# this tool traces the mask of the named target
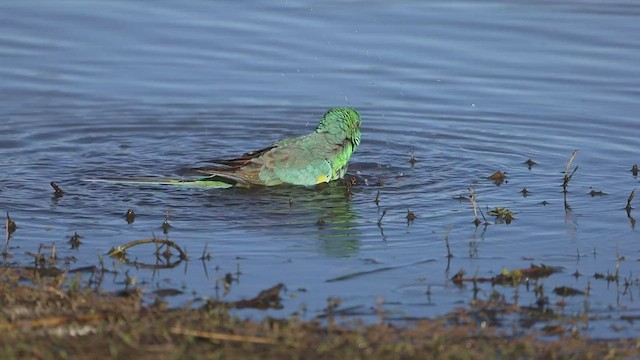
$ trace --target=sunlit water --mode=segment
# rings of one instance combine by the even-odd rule
[[[0,4],[0,210],[9,212],[19,226],[11,241],[9,264],[31,264],[40,244],[57,243],[60,266],[74,268],[98,264],[98,256],[128,241],[153,237],[165,238],[161,226],[167,214],[172,227],[167,236],[188,251],[191,259],[171,269],[149,270],[105,260],[106,266],[120,274],[105,280],[105,288],[122,288],[125,272],[148,290],[178,288],[185,293],[170,300],[177,306],[195,298],[244,299],[280,282],[287,286],[281,310],[241,312],[251,317],[300,315],[307,319],[322,315],[329,297],[343,299],[339,309],[351,308],[366,321],[375,320],[380,300],[390,319],[433,317],[469,303],[474,297],[471,285],[458,287],[449,280],[461,268],[470,276],[492,277],[503,269],[526,268],[532,263],[561,267],[564,271],[541,281],[551,309],[573,315],[587,310],[592,319],[582,331],[598,337],[638,336],[640,237],[634,219],[624,211],[628,195],[639,183],[629,170],[639,158],[640,121],[640,6],[633,2],[460,2],[260,2],[248,8],[235,2],[152,3],[33,2]],[[315,189],[289,188],[215,190],[85,183],[84,178],[172,175],[202,159],[238,155],[285,137],[311,133],[323,111],[334,106],[355,106],[363,117],[361,146],[352,159],[350,172],[367,180],[370,186],[358,185],[349,198],[340,183]],[[454,199],[473,186],[482,211],[503,206],[517,213],[513,223],[474,227],[471,204]],[[533,289],[483,285],[475,298],[488,299],[494,289],[511,302],[534,306]],[[565,209],[561,187],[564,168],[573,150],[579,149],[573,165],[580,165],[571,181]],[[551,291],[561,285],[589,292],[588,296],[569,297],[564,311],[554,305],[562,299]],[[149,247],[132,249],[129,258],[154,263]],[[594,273],[614,273],[619,256],[619,284],[593,278]],[[507,182],[498,187],[486,178],[498,169],[507,173]],[[225,294],[220,278],[229,272],[238,279]],[[58,181],[66,195],[55,199],[49,181]],[[131,207],[138,215],[133,224],[127,224],[122,214]],[[76,231],[83,243],[74,251],[67,242]],[[539,163],[530,170],[523,162],[530,158]],[[408,208],[418,217],[407,225]],[[445,236],[454,257],[448,262]],[[590,197],[591,189],[609,194]],[[200,262],[205,247],[211,258]],[[409,163],[411,148],[418,162]]]

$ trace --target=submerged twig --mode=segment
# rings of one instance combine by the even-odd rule
[[[636,189],[635,189],[633,190],[632,190],[627,200],[627,204],[625,208],[626,211],[628,216],[630,217],[631,210],[634,208],[631,205],[632,202],[635,196]]]
[[[388,266],[369,270],[359,271],[335,277],[325,280],[326,283],[348,280],[358,277],[391,270],[427,263],[436,261],[432,259],[426,259],[419,261],[405,264]]]
[[[200,258],[200,260],[206,261],[204,260],[210,260],[211,258],[211,254],[207,251],[208,247],[208,243],[205,243],[205,244],[202,255]]]
[[[375,198],[373,202],[379,207],[380,197],[380,190],[378,190]]]
[[[384,217],[387,213],[387,209],[384,209],[382,214],[378,220],[377,225],[381,227],[382,221]]]
[[[453,256],[451,252],[449,241],[449,235],[450,229],[447,229],[445,233],[445,244],[447,252],[447,258],[451,259]]]
[[[387,211],[386,209],[385,209],[379,219],[378,218],[377,226],[379,229],[382,236],[383,241],[386,241],[386,235],[384,234],[384,230],[382,226],[382,220],[385,215],[386,215]]]

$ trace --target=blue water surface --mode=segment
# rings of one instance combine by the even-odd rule
[[[521,306],[537,306],[533,287],[490,286],[454,285],[450,278],[461,268],[470,276],[489,277],[535,263],[562,268],[562,272],[541,281],[551,310],[572,315],[587,313],[590,319],[578,330],[596,337],[639,337],[640,293],[638,265],[640,244],[635,210],[625,213],[626,199],[639,183],[629,170],[639,161],[640,115],[640,5],[633,1],[594,2],[590,1],[370,1],[150,2],[21,1],[0,3],[0,211],[7,211],[19,226],[10,243],[8,264],[28,265],[41,244],[57,244],[60,259],[57,266],[72,268],[95,265],[110,248],[139,238],[166,237],[185,248],[191,258],[170,269],[135,267],[105,257],[105,267],[119,272],[102,285],[107,289],[121,289],[126,274],[148,291],[147,300],[153,301],[155,289],[176,288],[185,292],[169,300],[176,306],[212,298],[235,300],[248,298],[277,283],[286,284],[282,310],[238,312],[251,318],[297,314],[308,319],[323,316],[328,298],[341,298],[340,308],[366,321],[377,321],[376,308],[382,304],[388,319],[433,317],[498,293]],[[285,137],[311,133],[324,111],[333,106],[354,106],[362,114],[362,144],[352,158],[350,173],[365,181],[346,195],[342,183],[322,187],[217,190],[87,183],[86,178],[178,175],[180,169],[214,157],[235,156]],[[471,187],[475,190],[479,206],[491,224],[475,227],[471,203],[456,199]],[[579,167],[569,185],[565,203],[561,186],[565,167],[574,149],[579,150],[572,165]],[[500,206],[516,212],[512,224],[496,223],[487,211]],[[154,263],[152,247],[131,249],[129,259]],[[589,293],[564,299],[552,291],[564,285]],[[499,170],[507,173],[507,181],[498,187],[486,177]],[[594,273],[611,274],[619,271],[618,283],[594,278]],[[82,236],[80,248],[73,250],[67,242],[75,232]],[[66,194],[55,199],[49,181],[57,181]],[[128,225],[122,214],[130,207],[139,215]],[[236,279],[225,293],[222,279],[228,272]],[[167,216],[172,227],[166,236],[160,227]],[[409,210],[418,217],[408,225],[406,217]],[[539,164],[530,169],[523,163],[529,158]],[[447,258],[446,237],[453,257]],[[590,196],[592,189],[607,195]],[[198,260],[205,250],[211,258]]]

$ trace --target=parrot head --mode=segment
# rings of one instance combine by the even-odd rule
[[[361,119],[359,114],[354,108],[332,108],[324,114],[320,122],[316,131],[321,132],[328,132],[350,141],[356,146],[360,144],[360,129]]]

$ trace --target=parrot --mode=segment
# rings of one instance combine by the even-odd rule
[[[94,182],[126,183],[190,186],[217,188],[249,188],[259,186],[295,185],[308,187],[341,179],[345,175],[350,158],[361,142],[360,124],[361,120],[359,113],[354,108],[339,107],[328,110],[322,117],[316,129],[310,134],[298,137],[283,139],[258,150],[247,152],[240,156],[227,159],[217,159],[201,161],[212,166],[196,167],[189,169],[194,175],[193,179],[181,179],[144,177],[125,179],[118,178],[98,179],[88,179]]]

